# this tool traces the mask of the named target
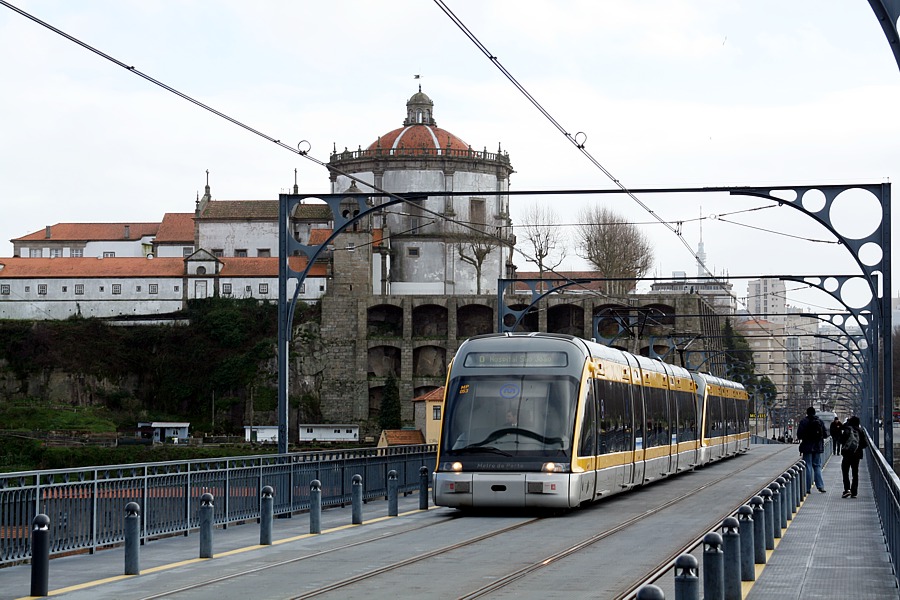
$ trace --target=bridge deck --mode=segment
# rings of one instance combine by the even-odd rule
[[[805,600],[810,598],[835,599],[845,598],[883,600],[900,598],[894,574],[877,511],[866,460],[860,461],[860,483],[857,499],[840,497],[843,488],[839,457],[831,457],[822,470],[827,492],[823,494],[815,490],[807,497],[753,585],[745,595],[746,600],[799,599]]]
[[[827,493],[812,492],[805,500],[764,564],[757,567],[757,581],[744,584],[744,597],[749,600],[794,599],[900,599],[875,506],[866,461],[861,461],[861,482],[858,499],[841,499],[840,458],[827,461],[824,471]],[[198,558],[198,536],[194,533],[150,542],[141,547],[141,576],[123,576],[123,549],[117,548],[99,552],[52,559],[50,566],[50,595],[68,598],[143,598],[189,585],[195,580],[209,579],[210,562]],[[291,519],[277,519],[274,524],[276,546],[264,549],[258,545],[260,528],[253,523],[216,530],[214,540],[216,572],[227,573],[226,566],[240,563],[249,569],[257,562],[280,562],[297,556],[299,546],[316,545],[308,536],[308,516],[298,515]],[[30,564],[0,569],[0,600],[26,597],[30,589]],[[349,536],[350,506],[322,512],[323,538]],[[257,583],[265,588],[265,597],[289,597],[297,594],[295,577],[265,577]],[[364,529],[376,537],[387,512],[385,501],[372,501],[364,505]],[[428,519],[431,512],[418,512],[418,496],[400,497],[400,512],[404,519]],[[761,446],[758,453],[770,453],[773,462],[792,461],[796,447]],[[672,575],[659,582],[668,598],[674,598]],[[846,540],[849,533],[856,541],[853,551],[847,557]],[[735,489],[755,484],[736,479],[730,482]],[[387,597],[403,597],[402,588],[394,588]],[[229,592],[219,589],[218,598],[229,598]],[[591,589],[583,589],[584,597],[591,597]],[[642,500],[650,501],[650,493],[641,495]],[[221,582],[227,588],[238,581]]]

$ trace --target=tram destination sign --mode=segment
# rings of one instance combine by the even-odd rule
[[[554,367],[567,367],[567,353],[555,351],[529,351],[527,352],[473,352],[466,355],[464,363],[465,367],[501,368],[506,367],[523,367],[527,368]]]

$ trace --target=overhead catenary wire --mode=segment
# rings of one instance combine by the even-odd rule
[[[16,7],[5,0],[0,0],[0,4],[10,9],[95,54],[163,89],[258,136],[333,172],[371,188],[377,193],[407,203],[405,198],[377,187],[318,159],[310,155],[308,142],[302,141],[295,147],[246,124],[174,88],[128,64],[109,55],[67,33]],[[566,138],[622,191],[652,216],[656,223],[663,225],[678,237],[706,273],[712,274],[683,237],[680,230],[681,221],[677,222],[677,226],[663,219],[617,179],[596,159],[585,149],[583,141],[578,140],[579,133],[574,135],[567,132],[505,68],[440,0],[434,0],[497,67]],[[456,220],[416,204],[419,210],[467,229],[474,230],[486,237],[494,237],[501,245],[507,242],[500,236],[494,235],[470,224]],[[577,283],[567,276],[552,269],[548,269],[557,279]],[[533,263],[535,259],[518,248],[510,248]],[[720,283],[723,290],[740,305],[741,301]],[[607,297],[596,290],[584,288],[587,292],[603,297]]]

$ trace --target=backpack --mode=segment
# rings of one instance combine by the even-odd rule
[[[845,438],[842,445],[843,446],[841,452],[842,456],[849,457],[855,456],[860,446],[860,440],[858,431],[853,426],[847,426],[846,431]]]
[[[814,417],[809,419],[804,436],[807,441],[814,443],[818,443],[824,439],[824,424],[817,418]]]

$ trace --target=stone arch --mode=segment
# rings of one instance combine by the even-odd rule
[[[493,332],[494,313],[490,307],[482,304],[468,304],[457,308],[457,338],[463,340],[473,336],[485,334]]]
[[[439,338],[446,339],[448,332],[448,312],[446,307],[434,304],[424,304],[413,308],[412,313],[412,336],[422,338]]]
[[[514,331],[519,332],[537,332],[539,328],[539,320],[537,308],[532,306],[524,315],[516,327]],[[507,306],[509,309],[518,311],[525,310],[529,305],[519,303]],[[505,322],[506,327],[510,327],[515,320],[514,315],[506,315]]]
[[[368,418],[370,422],[377,423],[379,418],[384,394],[384,386],[377,386],[369,388],[368,403]]]
[[[380,304],[368,308],[367,314],[367,333],[368,337],[403,337],[403,309],[399,306],[388,304]]]
[[[438,346],[430,345],[424,345],[414,349],[413,354],[413,373],[414,377],[442,377],[446,375],[446,349]]]
[[[395,377],[399,377],[401,372],[401,350],[398,346],[380,345],[369,348],[367,358],[367,371],[368,377],[380,378],[387,377],[392,373]]]
[[[641,307],[648,310],[648,325],[652,326],[662,326],[673,327],[675,323],[676,310],[674,306],[662,303],[651,303]]]
[[[599,316],[599,320],[595,330],[591,332],[591,337],[607,339],[614,338],[621,333],[621,328],[620,321],[615,317],[615,312],[620,311],[626,315],[630,307],[620,304],[605,304],[594,307],[592,314],[592,324]]]
[[[572,335],[580,337],[585,337],[584,333],[584,311],[583,307],[572,304],[560,304],[549,307],[547,314],[547,333],[560,333]]]

